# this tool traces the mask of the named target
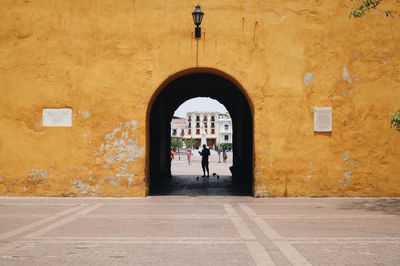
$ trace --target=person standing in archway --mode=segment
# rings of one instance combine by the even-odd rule
[[[202,164],[203,176],[201,177],[205,177],[206,176],[205,174],[207,170],[207,177],[209,177],[209,162],[210,150],[206,147],[205,143],[203,146],[203,150],[200,152],[199,150],[199,153],[202,157],[201,166]]]
[[[226,163],[227,157],[227,151],[225,148],[223,151],[223,162]]]
[[[191,161],[192,151],[189,149],[187,149],[186,154],[188,162],[189,167],[191,165]]]

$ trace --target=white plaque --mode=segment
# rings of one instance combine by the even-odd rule
[[[315,107],[314,110],[314,131],[317,132],[332,132],[332,108],[330,107]]]
[[[50,108],[46,109],[42,109],[42,124],[43,126],[54,127],[71,127],[72,125],[72,109],[70,108]]]

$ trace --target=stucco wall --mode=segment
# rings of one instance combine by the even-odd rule
[[[196,67],[196,43],[192,37],[193,25],[191,14],[197,2],[172,0],[168,1],[84,1],[58,0],[12,1],[2,0],[0,4],[0,195],[133,196],[146,194],[147,117],[153,94],[168,77],[181,70]],[[352,1],[261,0],[247,1],[199,1],[205,13],[202,28],[204,33],[199,45],[198,66],[219,69],[236,79],[245,89],[253,108],[255,157],[255,196],[335,196],[400,195],[400,131],[390,128],[390,114],[400,108],[400,14],[386,20],[380,12],[372,12],[362,19],[348,19]],[[73,127],[42,127],[42,109],[48,107],[73,108]],[[313,110],[314,106],[331,106],[333,110],[333,134],[313,134]],[[383,5],[400,13],[399,3],[395,0],[385,0]]]

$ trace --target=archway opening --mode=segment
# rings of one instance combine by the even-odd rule
[[[148,151],[148,174],[149,194],[154,195],[251,195],[253,183],[253,124],[251,108],[244,91],[238,83],[225,74],[214,70],[202,69],[195,70],[174,75],[161,86],[154,97],[148,115],[149,142]],[[209,97],[218,101],[225,106],[231,116],[232,124],[232,150],[234,151],[232,160],[230,183],[225,186],[218,182],[210,183],[193,181],[183,185],[179,184],[179,180],[171,174],[171,161],[170,157],[171,139],[171,120],[176,109],[187,100],[197,97]],[[199,174],[201,169],[199,164]]]
[[[202,158],[201,153],[203,145],[206,145],[210,152],[208,158],[211,180],[209,177],[202,182],[206,183],[218,181],[217,185],[221,185],[229,179],[231,175],[230,168],[232,165],[233,151],[232,146],[233,134],[232,121],[230,115],[225,106],[216,100],[206,97],[196,97],[186,101],[175,110],[171,123],[171,162],[171,175],[175,177],[179,176],[182,180],[182,182],[189,183],[195,179],[197,184],[201,176],[208,174],[202,172],[201,165]]]

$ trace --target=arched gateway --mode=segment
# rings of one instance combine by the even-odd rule
[[[157,181],[164,179],[169,178],[171,174],[169,157],[170,137],[170,122],[174,112],[182,103],[192,98],[199,97],[209,97],[217,100],[225,106],[229,112],[231,116],[233,124],[233,148],[234,152],[232,172],[233,172],[232,181],[235,185],[243,190],[248,195],[252,194],[253,180],[253,120],[251,106],[244,90],[237,81],[228,75],[218,70],[205,68],[195,68],[186,70],[175,74],[170,77],[158,88],[151,101],[147,116],[148,133],[149,139],[147,146],[147,182],[150,195],[158,185],[163,184]]]

